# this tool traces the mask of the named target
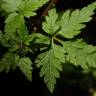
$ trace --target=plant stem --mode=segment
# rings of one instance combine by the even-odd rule
[[[33,29],[33,32],[37,32],[39,30],[41,22],[44,16],[46,16],[48,14],[48,10],[52,7],[52,5],[56,3],[57,0],[51,0],[46,8],[43,12],[39,19],[40,20],[37,20],[36,24]]]

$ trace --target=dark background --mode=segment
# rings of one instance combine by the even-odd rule
[[[61,74],[61,78],[57,80],[57,82],[55,90],[53,94],[54,95],[51,95],[46,87],[47,86],[43,83],[43,79],[39,77],[39,70],[35,68],[34,67],[33,74],[33,81],[31,82],[29,82],[19,69],[14,70],[16,71],[11,72],[11,71],[7,74],[4,72],[0,73],[0,96],[6,96],[6,93],[9,96],[91,96],[90,92],[89,94],[89,90],[92,86],[95,90],[95,82],[96,82],[94,77],[93,77],[91,73],[86,75],[82,74],[81,69],[79,68],[73,67],[75,66],[69,65],[70,66],[65,65],[64,70]],[[86,6],[96,0],[58,0],[58,3],[56,5],[57,10],[59,11],[63,11],[67,9],[72,9],[81,8],[85,6]],[[87,27],[83,30],[82,31],[81,37],[83,37],[85,41],[91,44],[96,45],[96,13],[93,17],[93,20],[89,23],[87,23]],[[5,52],[4,48],[0,46],[0,58],[1,58],[3,53]],[[0,18],[0,29],[3,29],[4,26],[2,26],[4,22],[3,23],[3,18]],[[68,70],[66,69],[69,68]],[[71,71],[68,71],[69,70]]]

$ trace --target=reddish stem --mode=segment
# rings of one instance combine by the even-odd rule
[[[57,0],[51,0],[48,5],[47,7],[42,14],[36,24],[38,26],[34,26],[33,32],[37,32],[39,29],[40,24],[42,20],[42,18],[48,14],[48,10],[52,7],[52,5],[57,3],[59,1]]]

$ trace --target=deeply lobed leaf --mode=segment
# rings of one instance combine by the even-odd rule
[[[14,12],[18,11],[18,8],[22,1],[23,0],[0,0],[4,3],[1,3],[1,6],[6,12],[11,13],[9,12]]]
[[[20,69],[25,75],[29,81],[32,81],[32,63],[31,59],[27,57],[24,57],[19,59],[18,65]]]
[[[8,41],[10,38],[14,38],[14,34],[18,34],[20,39],[24,41],[28,40],[27,39],[27,37],[28,33],[25,27],[25,21],[23,16],[18,14],[19,13],[11,13],[8,17],[5,22],[6,23],[5,26],[5,31],[4,29],[6,38]]]
[[[5,71],[8,73],[12,67],[13,70],[14,69],[17,67],[17,63],[19,59],[19,56],[16,54],[8,52],[9,53],[4,54],[4,55],[0,62],[0,72]]]
[[[83,24],[88,22],[93,18],[91,17],[94,13],[95,8],[96,10],[96,2],[91,3],[93,4],[88,5],[88,6],[81,9],[82,10],[76,9],[76,10],[72,12],[69,10],[68,10],[65,12],[64,13],[61,17],[59,20],[59,18],[57,12],[56,14],[56,9],[51,9],[45,19],[47,20],[44,22],[43,21],[42,27],[45,32],[52,35],[53,36],[55,36],[59,34],[60,35],[64,36],[66,38],[70,39],[74,38],[74,36],[78,35],[81,31],[81,29],[85,28],[85,24]]]
[[[28,17],[36,15],[36,12],[35,11],[41,7],[49,1],[50,0],[2,0],[1,6],[3,10],[4,8],[5,12],[10,13],[14,12],[18,12],[23,15],[23,16]]]
[[[85,26],[85,24],[83,24],[88,22],[93,18],[91,17],[94,13],[95,8],[96,10],[95,4],[96,6],[96,2],[95,2],[91,4],[86,7],[82,8],[81,10],[77,9],[76,10],[72,12],[69,10],[66,11],[63,15],[60,22],[61,28],[61,30],[57,33],[61,35],[62,35],[67,38],[70,39],[77,35],[81,32],[81,28],[82,30]]]
[[[45,20],[47,21],[43,22],[42,26],[43,30],[49,34],[53,35],[60,27],[58,21],[57,23],[58,15],[56,12],[56,9],[52,9],[48,12],[48,16],[45,17]]]
[[[36,12],[34,12],[38,9],[40,8],[38,7],[41,7],[49,1],[50,0],[26,0],[22,1],[21,5],[19,7],[21,13],[26,17],[28,17],[36,15]]]
[[[63,45],[65,48],[67,54],[66,55],[66,61],[67,61],[75,65],[76,66],[80,66],[84,69],[88,69],[90,67],[95,68],[96,66],[96,47],[91,45],[86,44],[86,42],[84,45],[83,41],[75,42],[70,42],[72,41],[63,43],[65,45]],[[75,45],[77,45],[78,43],[79,47]]]
[[[62,47],[55,45],[54,44],[53,48],[46,52],[39,55],[38,58],[40,58],[36,60],[37,66],[38,67],[42,68],[41,69],[40,72],[40,76],[43,77],[44,75],[44,81],[47,85],[48,88],[51,93],[52,93],[54,89],[54,85],[56,84],[56,78],[59,78],[59,71],[63,71],[62,70],[61,62],[65,62],[65,60],[64,49]]]

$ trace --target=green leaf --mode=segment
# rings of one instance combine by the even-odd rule
[[[63,43],[64,48],[65,46],[66,54],[66,61],[71,63],[76,66],[80,66],[84,69],[88,69],[88,67],[90,67],[95,68],[96,66],[96,46],[86,44],[85,42],[85,45],[83,41],[80,41],[76,42],[78,41],[72,42],[71,41]],[[79,47],[77,46],[75,45],[79,45]],[[76,44],[77,43],[79,44]]]
[[[32,63],[31,59],[27,57],[22,57],[24,58],[20,58],[18,64],[18,65],[20,69],[23,73],[24,75],[25,73],[25,75],[29,81],[32,81]]]
[[[17,67],[17,63],[19,59],[19,56],[16,54],[8,52],[9,53],[4,54],[4,55],[0,62],[0,72],[4,71],[5,70],[7,74],[9,72],[11,68],[14,69]]]
[[[36,35],[36,41],[35,42],[37,43],[48,44],[49,46],[50,42],[50,38],[42,34],[38,33],[34,34]]]
[[[26,17],[28,17],[36,15],[36,12],[33,11],[37,11],[35,10],[39,9],[39,7],[41,7],[49,1],[50,0],[25,0],[23,1],[22,1],[21,5],[19,7],[21,13]]]
[[[40,33],[30,33],[32,34],[28,35],[28,39],[23,43],[26,45],[30,45],[30,41],[31,42],[43,44],[50,44],[50,39],[46,36]],[[35,39],[35,42],[34,41]]]
[[[5,31],[4,29],[6,38],[8,41],[10,38],[14,38],[14,34],[18,34],[19,35],[21,40],[26,41],[27,39],[27,35],[28,33],[26,27],[25,29],[25,24],[24,17],[23,16],[18,14],[19,13],[11,13],[8,17],[5,22],[6,23],[5,26]]]
[[[23,21],[21,20],[23,20],[19,14],[17,13],[13,13],[9,15],[5,22],[6,23],[5,26],[5,31],[4,29],[5,33],[7,40],[9,40],[13,35],[14,37],[13,33],[14,35],[14,32],[18,31],[16,30],[20,28],[20,26],[22,26]]]
[[[8,23],[12,21],[12,19],[13,19],[20,14],[16,13],[15,11],[14,13],[10,13],[7,17],[7,20],[6,18],[5,23]]]
[[[65,60],[64,49],[61,47],[57,45],[53,45],[52,49],[51,49],[48,51],[44,53],[42,53],[37,57],[40,58],[36,60],[37,66],[38,67],[40,67],[41,68],[40,73],[40,77],[44,77],[44,81],[47,85],[48,88],[51,93],[53,92],[55,84],[56,84],[56,78],[59,78],[59,71],[63,71],[62,70],[61,62],[65,62]]]
[[[96,2],[91,3],[93,4],[88,5],[88,6],[81,9],[82,10],[76,9],[76,10],[72,12],[69,10],[68,10],[65,12],[64,13],[61,17],[61,19],[56,12],[56,9],[52,9],[48,12],[48,16],[46,16],[45,20],[47,21],[43,22],[42,27],[45,32],[49,34],[53,37],[59,34],[60,35],[61,35],[66,38],[70,39],[77,35],[81,32],[81,29],[85,28],[85,24],[83,24],[88,22],[93,18],[91,17],[94,13],[95,8],[96,10]]]
[[[21,24],[23,25],[19,26],[20,27],[17,34],[18,34],[20,39],[21,39],[22,42],[25,42],[28,38],[28,32],[29,32],[25,26],[26,25]]]
[[[28,0],[31,1],[30,8],[31,9],[33,10],[31,11],[36,11],[37,10],[49,1],[50,0]]]
[[[31,16],[35,16],[37,14],[34,12],[28,11],[24,11],[24,13],[23,13],[25,17],[29,18]]]
[[[7,40],[5,35],[0,31],[0,42],[3,46],[8,47],[10,46],[9,42]]]
[[[60,28],[58,21],[57,23],[58,15],[56,12],[56,9],[52,9],[48,12],[48,16],[46,16],[45,20],[47,21],[43,22],[42,27],[45,32],[52,35]]]
[[[16,12],[18,9],[18,7],[22,1],[23,0],[2,0],[3,2],[2,4],[1,2],[1,6],[6,12],[10,13],[8,12]]]
[[[95,4],[96,6],[96,2],[95,2],[91,4],[86,7],[82,8],[81,10],[77,9],[76,10],[72,12],[69,10],[66,11],[63,15],[60,22],[61,28],[61,30],[57,33],[59,34],[69,39],[70,39],[77,35],[81,32],[81,29],[85,28],[85,24],[84,23],[88,22],[93,18],[91,17],[94,13],[95,8],[96,10]]]
[[[30,35],[29,33],[27,40],[23,43],[26,45],[30,45],[30,41],[31,43],[35,38],[37,34],[38,33],[33,34],[35,33],[31,33]]]

